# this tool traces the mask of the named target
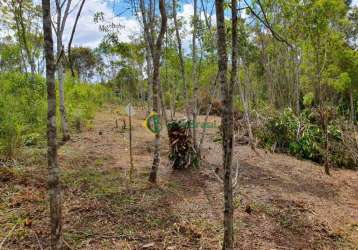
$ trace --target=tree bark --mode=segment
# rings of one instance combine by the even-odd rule
[[[162,42],[167,28],[167,19],[165,7],[165,0],[159,0],[159,7],[161,18],[161,25],[160,32],[157,38],[155,46],[154,51],[152,51],[153,63],[153,111],[159,115],[160,111],[160,95],[159,97],[160,91],[160,62],[162,46]],[[149,181],[155,184],[157,177],[157,173],[160,161],[160,131],[155,134],[154,150],[152,170],[149,176]]]
[[[255,151],[257,154],[256,150],[256,147],[254,141],[254,137],[252,131],[251,123],[249,113],[249,109],[248,98],[249,100],[248,94],[245,93],[248,91],[244,91],[242,85],[242,83],[240,83],[238,84],[240,97],[243,104],[244,112],[244,119],[247,125],[248,132],[250,145],[251,149]],[[246,86],[249,86],[250,84],[250,73],[247,67],[248,66],[244,66],[245,71],[246,75],[247,83],[246,81]]]
[[[65,72],[61,59],[60,59],[57,66],[57,72],[59,84],[59,105],[61,120],[62,138],[63,142],[66,142],[70,140],[70,136],[68,128],[67,115],[65,104],[65,99],[64,82],[64,78]],[[62,47],[62,42],[58,42],[57,45]],[[57,56],[60,57],[61,52],[57,52]]]
[[[148,81],[148,88],[147,95],[148,99],[147,102],[148,104],[147,109],[148,115],[149,115],[151,108],[150,102],[152,101],[152,87],[153,83],[152,76],[152,60],[150,51],[149,46],[146,42],[146,60],[147,64],[146,69]]]
[[[57,44],[57,73],[59,84],[59,94],[60,116],[61,120],[62,138],[63,142],[70,140],[70,136],[68,128],[67,115],[65,105],[65,98],[64,83],[65,69],[63,65],[62,57],[64,53],[63,48],[63,43],[62,39],[65,26],[70,9],[71,4],[72,0],[67,0],[65,11],[62,17],[62,6],[59,0],[56,0],[56,4],[57,24],[56,28]]]
[[[353,88],[351,84],[349,91],[350,107],[351,122],[354,123],[356,118],[355,117],[355,108],[353,94]]]
[[[227,70],[227,61],[226,38],[225,20],[224,13],[224,0],[215,0],[217,23],[217,36],[218,56],[219,82],[221,83],[222,99],[223,106],[222,115],[223,152],[224,180],[224,235],[223,250],[230,250],[234,249],[233,220],[233,203],[232,180],[232,166],[233,132],[233,114],[232,110],[233,104],[232,92],[233,88],[232,81],[228,84],[226,76]],[[237,13],[236,6],[237,4],[236,0],[232,0],[232,21],[233,25],[237,24]],[[233,38],[234,46],[236,42],[234,37]]]
[[[196,66],[197,62],[196,49],[197,24],[198,20],[197,19],[197,0],[193,0],[194,15],[193,18],[193,24],[192,45],[192,75],[194,92],[192,100],[192,111],[193,127],[192,132],[193,130],[193,140],[194,148],[197,149],[197,128],[196,123],[198,110],[198,91],[199,87],[197,70]]]
[[[48,172],[49,170],[48,182],[50,209],[51,231],[51,249],[62,249],[62,229],[61,206],[61,192],[59,178],[60,172],[57,160],[56,124],[56,94],[55,73],[55,69],[53,49],[52,29],[51,22],[51,9],[50,0],[42,0],[43,20],[44,43],[46,63],[46,77],[48,101],[47,133],[48,146],[48,150],[47,154],[48,158]]]
[[[299,48],[297,48],[297,52],[296,59],[297,57],[296,64],[296,76],[295,83],[296,81],[295,88],[296,94],[295,92],[296,100],[296,115],[300,115],[301,112],[300,107],[300,72],[301,58],[301,54]]]
[[[185,74],[185,63],[183,58],[182,43],[179,31],[176,8],[177,7],[176,2],[177,4],[176,0],[173,0],[173,15],[175,30],[178,48],[178,52],[180,65],[180,70],[183,83],[184,94],[185,100],[185,109],[187,118],[189,118],[189,106],[188,108],[189,103],[189,99],[188,95],[187,84]]]

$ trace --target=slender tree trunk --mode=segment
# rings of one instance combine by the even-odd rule
[[[328,128],[326,125],[325,136],[325,162],[324,166],[325,172],[327,175],[330,175],[330,170],[329,153],[329,141]]]
[[[328,111],[327,111],[321,106],[320,105],[320,110],[322,118],[323,130],[325,134],[325,158],[324,169],[326,174],[329,175],[330,175],[330,171],[329,152],[329,143],[328,124]]]
[[[224,13],[224,0],[215,0],[217,23],[217,36],[218,56],[219,82],[221,83],[222,99],[223,106],[222,115],[223,152],[224,180],[224,235],[223,250],[234,250],[233,217],[233,201],[232,178],[232,166],[233,132],[233,110],[232,112],[233,102],[232,94],[233,86],[231,81],[228,85],[226,76],[227,70],[227,61],[226,38],[225,20]],[[234,26],[237,22],[236,0],[232,0],[232,20]],[[234,37],[233,41],[235,46],[236,41]]]
[[[62,138],[63,142],[70,140],[70,136],[68,128],[67,118],[67,114],[65,104],[65,100],[64,81],[64,68],[62,63],[61,60],[60,60],[57,67],[57,71],[59,84],[59,102],[60,108],[59,106],[61,118]]]
[[[175,30],[178,48],[178,52],[180,64],[180,70],[183,83],[184,96],[185,100],[185,107],[186,115],[189,119],[189,102],[188,91],[185,73],[185,63],[183,57],[182,44],[180,35],[179,30],[177,18],[177,14],[176,10],[177,4],[176,0],[173,0],[173,15]]]
[[[239,85],[238,83],[240,97],[243,104],[244,112],[244,119],[246,123],[247,126],[251,149],[255,151],[256,153],[256,147],[254,141],[254,137],[252,132],[252,128],[249,114],[249,110],[250,108],[248,104],[248,94],[244,94],[248,91],[244,91],[242,86],[243,84],[239,82]],[[245,85],[249,86],[250,84],[250,77],[248,68],[245,65],[244,67],[246,74],[247,84]]]
[[[355,108],[353,94],[353,87],[351,86],[349,90],[350,106],[350,112],[351,118],[351,122],[354,123],[356,118],[355,117]]]
[[[130,168],[129,177],[131,183],[132,181],[132,180],[134,169],[133,157],[132,146],[132,105],[130,101],[129,111],[128,113],[129,127],[129,142],[130,164]]]
[[[273,75],[271,63],[269,54],[268,56],[267,54],[268,61],[267,62],[267,71],[268,81],[269,93],[269,97],[270,103],[272,107],[275,107],[275,97],[274,92]]]
[[[159,84],[160,84],[158,89],[159,91],[160,107],[161,105],[162,114],[166,125],[168,123],[168,119],[165,105],[163,93],[161,82],[159,80]]]
[[[193,24],[192,45],[192,75],[194,91],[192,104],[192,108],[193,130],[193,143],[196,150],[197,148],[197,127],[196,123],[198,110],[198,97],[197,99],[199,86],[198,80],[197,67],[196,43],[197,31],[197,24],[198,20],[197,11],[197,0],[193,0],[194,15],[193,18],[194,19]]]
[[[148,44],[146,47],[146,59],[147,65],[146,69],[148,81],[148,86],[147,97],[148,97],[147,104],[148,102],[147,111],[149,115],[151,108],[150,102],[152,101],[152,87],[153,83],[152,76],[152,61],[149,46]]]
[[[207,124],[208,118],[212,109],[213,99],[216,95],[217,86],[217,82],[219,75],[217,72],[214,82],[213,81],[212,86],[210,92],[210,102],[207,108],[203,124]],[[198,151],[197,151],[199,156],[201,156],[202,149],[206,132],[207,126],[204,126],[202,130],[201,136],[199,142]]]
[[[57,160],[56,124],[56,95],[55,72],[52,32],[51,19],[51,9],[50,0],[42,0],[43,20],[44,43],[46,62],[46,76],[48,100],[48,113],[47,122],[48,129],[47,133],[48,145],[48,171],[49,169],[48,183],[50,206],[51,234],[51,249],[62,249],[62,230],[61,207],[61,192],[59,178],[60,172]]]
[[[152,98],[153,100],[153,112],[156,112],[160,117],[159,90],[159,86],[160,76],[159,69],[160,71],[159,59],[159,57],[157,61],[158,54],[157,56],[158,51],[156,51],[155,59],[153,65],[153,86],[152,84],[153,91],[152,89],[153,94]],[[157,173],[160,162],[160,133],[159,131],[155,133],[154,149],[153,162],[152,169],[150,173],[149,180],[150,182],[155,183],[157,178]]]
[[[296,76],[295,83],[296,81],[295,87],[295,91],[296,91],[295,95],[296,103],[296,115],[299,115],[301,111],[300,108],[300,73],[301,55],[299,49],[297,49],[296,62]]]
[[[162,43],[167,27],[167,19],[165,7],[165,0],[159,0],[159,7],[161,18],[161,26],[159,35],[158,35],[154,51],[152,51],[153,63],[153,111],[159,115],[160,111],[159,104],[160,98],[159,93],[160,95],[160,62],[162,47]],[[154,150],[153,163],[151,172],[149,176],[149,181],[155,184],[157,177],[157,173],[160,161],[160,132],[158,131],[155,136],[154,146]]]
[[[64,52],[62,39],[65,26],[70,9],[71,4],[72,0],[67,0],[66,7],[62,17],[62,6],[59,0],[56,0],[57,28],[56,26],[57,46],[57,73],[59,85],[59,98],[61,125],[63,142],[69,141],[70,137],[68,129],[67,117],[65,105],[65,98],[64,83],[65,69],[63,63],[62,57],[64,56]]]
[[[81,4],[76,16],[74,25],[73,26],[71,33],[70,39],[68,45],[68,54],[69,64],[71,72],[72,77],[76,77],[75,76],[73,65],[73,62],[71,54],[71,49],[73,40],[76,30],[79,19],[80,16],[83,9],[84,3],[85,5],[86,0],[82,0]]]

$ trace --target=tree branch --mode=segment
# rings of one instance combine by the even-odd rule
[[[264,19],[261,18],[253,9],[247,2],[248,1],[244,0],[244,2],[252,14],[253,15],[268,29],[269,29],[274,38],[279,41],[286,44],[288,47],[293,48],[295,47],[291,44],[284,38],[274,30],[272,26],[269,22],[266,14],[260,1],[261,0],[257,0],[261,11],[264,17]]]

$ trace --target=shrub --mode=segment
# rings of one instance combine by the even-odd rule
[[[299,124],[299,120],[294,115],[291,109],[287,109],[282,113],[274,113],[273,116],[268,119],[264,125],[265,128],[257,130],[258,136],[263,144],[263,145],[271,147],[275,145],[281,151],[285,151],[289,148],[290,142],[294,141]]]
[[[0,131],[0,154],[7,158],[11,158],[15,157],[18,148],[23,145],[25,139],[28,134],[42,132],[46,126],[46,99],[44,98],[45,90],[45,82],[41,77],[37,76],[32,80],[27,74],[13,73],[5,73],[0,75]]]
[[[31,146],[40,144],[45,141],[47,122],[47,96],[45,79],[41,76],[37,76],[33,79],[28,75],[16,72],[9,73],[0,73],[0,157],[11,158],[16,157],[17,150],[24,146]],[[73,128],[79,120],[83,124],[92,119],[97,108],[101,106],[106,101],[110,95],[108,89],[101,85],[77,83],[71,78],[67,77],[65,83],[65,97],[69,123]],[[58,126],[60,117],[58,114]]]
[[[311,160],[320,163],[324,163],[326,152],[326,145],[325,134],[319,121],[317,111],[313,110],[306,110],[298,117],[293,113],[291,109],[287,109],[280,113],[275,113],[266,120],[261,128],[255,130],[257,135],[260,140],[262,147],[271,148],[275,147],[278,151],[292,154],[297,157]],[[358,168],[358,149],[357,136],[355,133],[356,129],[353,125],[349,126],[340,120],[336,119],[331,121],[327,128],[328,138],[329,162],[337,167],[354,168]]]

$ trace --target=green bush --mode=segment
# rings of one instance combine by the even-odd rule
[[[325,162],[326,150],[326,135],[317,117],[318,116],[315,110],[305,110],[298,118],[291,109],[287,109],[280,113],[275,113],[268,118],[261,129],[256,129],[256,134],[260,141],[262,146],[268,148],[274,148],[278,151],[288,153],[300,158],[308,159],[320,163]],[[342,121],[336,120],[332,120],[327,128],[329,145],[328,146],[330,163],[338,167],[357,168],[357,159],[356,155],[358,150],[354,140],[349,141],[350,138],[354,138],[354,128],[342,128]]]
[[[41,76],[36,76],[30,79],[30,75],[14,72],[9,73],[0,73],[0,157],[11,158],[15,158],[19,149],[23,146],[29,146],[38,145],[45,142],[46,129],[47,125],[47,95],[45,79]],[[80,83],[76,83],[71,77],[67,77],[65,83],[65,97],[67,110],[68,114],[69,124],[74,126],[79,119],[83,125],[89,120],[92,119],[96,109],[102,105],[107,99],[109,95],[109,90],[105,87],[100,85]],[[57,115],[58,125],[60,125],[60,116]]]
[[[33,133],[43,133],[46,126],[46,99],[44,98],[45,90],[45,80],[37,75],[33,80],[27,74],[13,73],[5,73],[0,75],[0,154],[5,156],[7,158],[14,158],[19,147],[24,144],[24,141],[27,135]]]
[[[299,122],[300,121],[296,118],[291,109],[287,109],[282,113],[275,113],[268,119],[264,125],[266,127],[263,129],[259,129],[257,133],[263,145],[271,147],[274,145],[282,151],[286,151],[289,147],[290,142],[294,141]]]

